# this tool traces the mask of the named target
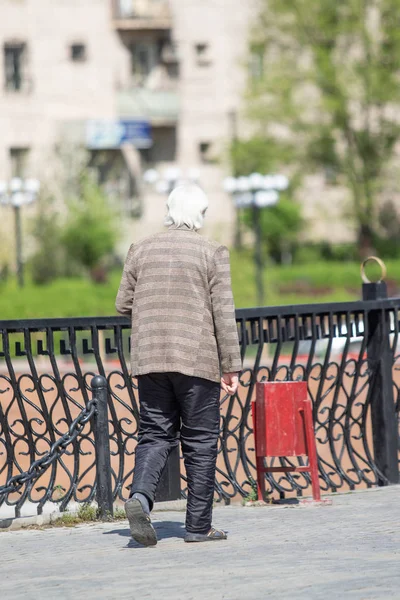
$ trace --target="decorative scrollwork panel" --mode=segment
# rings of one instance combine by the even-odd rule
[[[234,397],[221,396],[221,425],[217,464],[216,499],[223,502],[238,500],[251,492],[255,478],[255,456],[251,407],[256,383],[262,381],[306,380],[313,407],[321,489],[326,492],[349,490],[376,485],[383,478],[374,461],[371,421],[371,405],[377,366],[368,357],[370,310],[380,311],[388,324],[393,363],[393,394],[398,416],[400,412],[399,301],[387,300],[371,308],[371,303],[358,303],[253,309],[236,311],[243,361],[238,392]],[[130,324],[122,317],[107,318],[39,320],[22,322],[0,322],[0,487],[13,476],[25,471],[63,436],[91,398],[90,381],[94,374],[104,375],[108,381],[109,421],[113,495],[120,502],[128,497],[133,471],[139,419],[137,381],[130,376]],[[30,504],[40,513],[47,502],[57,503],[62,510],[73,502],[86,502],[95,499],[96,485],[95,447],[91,422],[87,422],[62,455],[52,462],[40,477],[0,500],[18,515]],[[275,473],[266,475],[268,493],[275,498],[310,494],[310,479],[307,473]],[[269,466],[301,464],[304,459],[267,458]],[[182,463],[182,494],[186,493],[185,471]]]

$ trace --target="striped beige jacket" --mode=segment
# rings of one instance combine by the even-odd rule
[[[128,253],[116,301],[117,312],[132,318],[131,350],[132,376],[156,372],[178,372],[219,382],[222,373],[237,372],[242,369],[231,284],[228,248],[208,239],[184,226],[150,236],[131,246]]]

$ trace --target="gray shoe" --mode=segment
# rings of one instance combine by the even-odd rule
[[[218,530],[212,527],[207,534],[203,534],[187,532],[183,540],[188,543],[197,542],[205,542],[212,541],[227,540],[227,533],[221,530]]]
[[[156,533],[151,523],[150,515],[146,509],[146,504],[142,502],[140,496],[136,494],[125,503],[125,510],[129,523],[131,535],[137,542],[145,546],[155,546],[157,543],[157,538]]]

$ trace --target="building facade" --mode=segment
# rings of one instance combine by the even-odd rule
[[[35,177],[45,184],[51,175],[50,167],[56,149],[86,148],[89,163],[121,212],[125,226],[125,238],[121,248],[122,254],[131,241],[160,230],[165,210],[166,193],[179,168],[185,176],[196,176],[211,199],[205,233],[228,244],[232,242],[235,216],[231,198],[222,191],[222,182],[228,171],[227,149],[233,134],[233,124],[240,109],[246,74],[244,66],[249,25],[254,12],[252,3],[237,0],[61,0],[3,0],[0,7],[0,82],[0,180],[7,181],[14,177]],[[8,207],[1,206],[1,235],[12,244],[12,217]],[[146,183],[144,175],[149,169],[157,170],[159,182]],[[34,210],[33,206],[26,209],[26,216]]]

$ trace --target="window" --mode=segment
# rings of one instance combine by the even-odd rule
[[[179,62],[177,44],[170,40],[161,40],[160,45],[160,53],[161,59],[164,64],[175,64]]]
[[[142,215],[142,203],[138,192],[136,180],[137,176],[119,148],[111,150],[96,150],[92,151],[88,167],[89,171],[103,190],[110,200],[118,206],[123,214],[133,218],[140,218]],[[132,149],[135,154],[136,149]]]
[[[14,177],[25,178],[26,174],[29,152],[29,148],[18,148],[10,148],[9,153],[11,165],[11,176]]]
[[[123,18],[130,18],[134,16],[135,12],[135,4],[134,0],[118,0],[117,7],[117,9],[118,17]]]
[[[86,48],[85,44],[79,43],[75,43],[77,44],[72,44],[70,47],[70,57],[73,62],[83,62],[87,59],[86,52]]]
[[[172,163],[176,161],[177,153],[177,129],[173,126],[170,127],[166,126],[154,126],[152,129],[153,144],[147,155],[148,160],[152,163],[167,162]]]
[[[170,80],[175,80],[179,78],[179,65],[178,48],[176,43],[170,39],[164,39],[160,41],[160,50],[159,52],[160,60],[166,71]]]
[[[212,146],[211,142],[200,142],[198,147],[200,156],[200,159],[202,163],[212,163],[213,161],[212,157],[211,156]]]
[[[208,44],[203,43],[201,44],[196,44],[196,53],[198,58],[200,58],[204,57],[207,53],[208,48]]]
[[[206,66],[210,64],[211,63],[211,59],[209,55],[210,50],[209,48],[209,44],[205,43],[197,43],[195,46],[195,51],[196,55],[197,65],[202,66]]]
[[[5,76],[5,86],[7,90],[14,91],[21,91],[25,82],[25,77],[24,73],[26,60],[26,56],[27,52],[25,43],[5,43],[4,48]]]
[[[159,62],[160,49],[158,44],[154,42],[142,42],[133,44],[130,46],[131,54],[132,73],[136,82],[141,82],[149,76],[152,70],[156,67]]]

